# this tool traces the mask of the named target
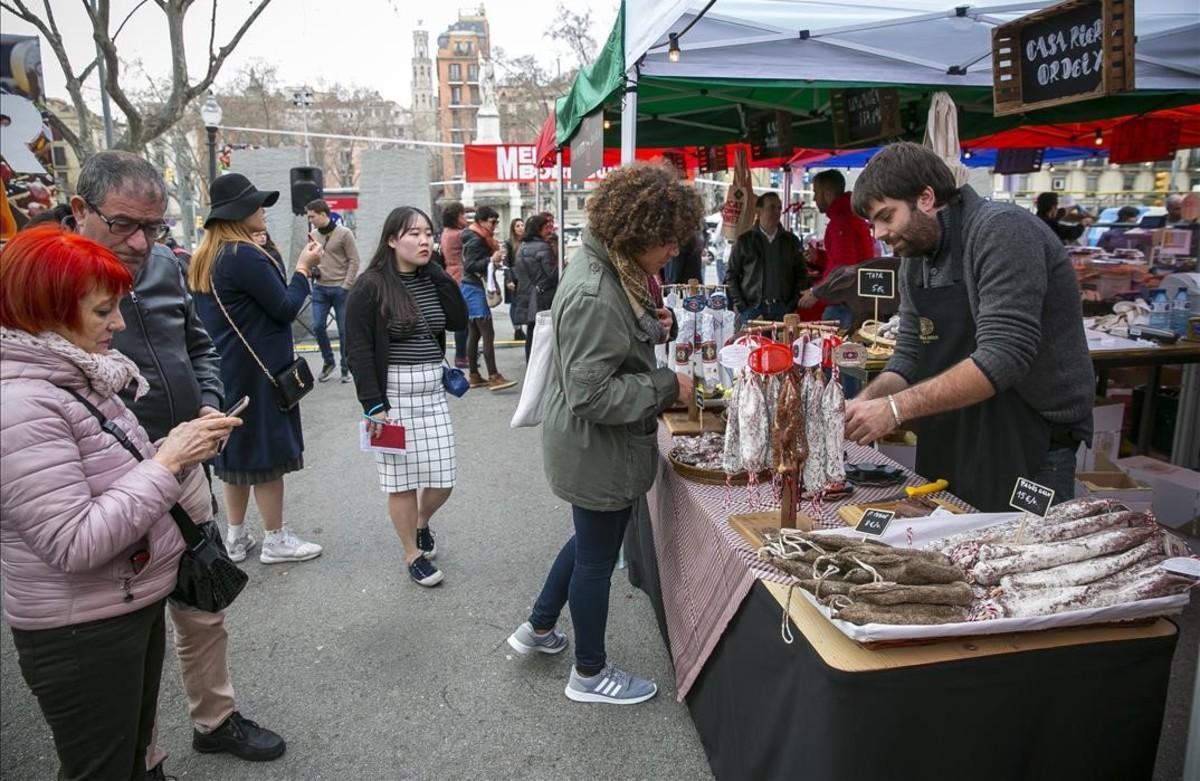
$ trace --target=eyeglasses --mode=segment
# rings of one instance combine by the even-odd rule
[[[157,241],[166,238],[170,232],[170,226],[160,220],[152,222],[141,222],[124,217],[108,218],[93,203],[85,202],[88,207],[106,224],[110,232],[122,238],[129,237],[139,230],[149,238]]]

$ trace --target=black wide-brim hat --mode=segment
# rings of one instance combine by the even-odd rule
[[[239,222],[254,213],[261,207],[271,207],[279,198],[279,191],[259,191],[244,175],[237,173],[229,173],[217,177],[210,185],[209,189],[211,209],[204,222],[205,227],[215,220]]]

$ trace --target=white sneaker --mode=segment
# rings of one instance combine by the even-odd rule
[[[265,537],[260,555],[260,563],[267,564],[307,561],[322,555],[323,548],[318,544],[302,540],[292,532],[285,528],[277,541],[273,541],[270,533]]]
[[[236,540],[230,540],[226,537],[225,545],[231,561],[239,563],[245,560],[249,551],[253,549],[257,544],[255,539],[247,532],[243,532]]]

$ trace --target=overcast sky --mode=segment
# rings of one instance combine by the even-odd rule
[[[477,4],[418,0],[274,0],[256,21],[223,66],[216,83],[226,82],[241,66],[257,58],[276,63],[284,85],[339,81],[377,89],[385,97],[409,106],[413,30],[420,24],[430,32],[431,57],[436,57],[436,37],[457,19],[459,8],[476,8]],[[556,55],[569,62],[569,52],[541,35],[554,14],[559,0],[487,0],[485,4],[493,42],[511,56],[534,54],[552,68]],[[116,41],[123,59],[139,58],[149,74],[168,74],[171,60],[165,18],[152,1],[139,8]],[[94,57],[95,49],[82,0],[62,0],[52,3],[73,65],[78,72]],[[185,32],[193,80],[202,74],[205,63],[212,0],[198,0],[188,14]],[[250,0],[219,0],[217,19],[217,46],[228,40],[257,3]],[[593,37],[602,45],[615,19],[618,0],[560,0],[573,10],[591,8],[594,21]],[[54,54],[43,39],[41,50],[47,94],[66,99],[65,80]],[[0,9],[0,29],[9,34],[36,34],[37,30]],[[113,29],[137,4],[137,0],[113,0],[111,16]],[[89,102],[98,104],[98,83],[93,75],[88,88]],[[26,4],[41,9],[35,0]]]

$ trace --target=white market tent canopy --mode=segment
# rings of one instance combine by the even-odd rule
[[[811,127],[794,122],[797,146],[832,148],[827,122],[830,90],[844,86],[900,86],[902,103],[915,106],[934,89],[946,89],[960,107],[964,139],[1021,125],[1080,121],[1153,111],[1200,102],[1200,3],[1195,0],[1141,0],[1135,4],[1136,91],[1004,118],[991,117],[991,38],[994,27],[1056,4],[1047,0],[1014,3],[991,0],[955,5],[953,0],[906,0],[902,2],[823,0],[626,0],[598,61],[580,73],[570,93],[557,104],[556,142],[563,146],[575,132],[584,116],[606,105],[612,112],[629,83],[637,83],[636,98],[626,93],[619,130],[624,148],[691,145],[723,143],[745,139],[747,112],[782,110],[812,117]],[[677,33],[682,57],[671,63],[668,49],[670,33]]]

